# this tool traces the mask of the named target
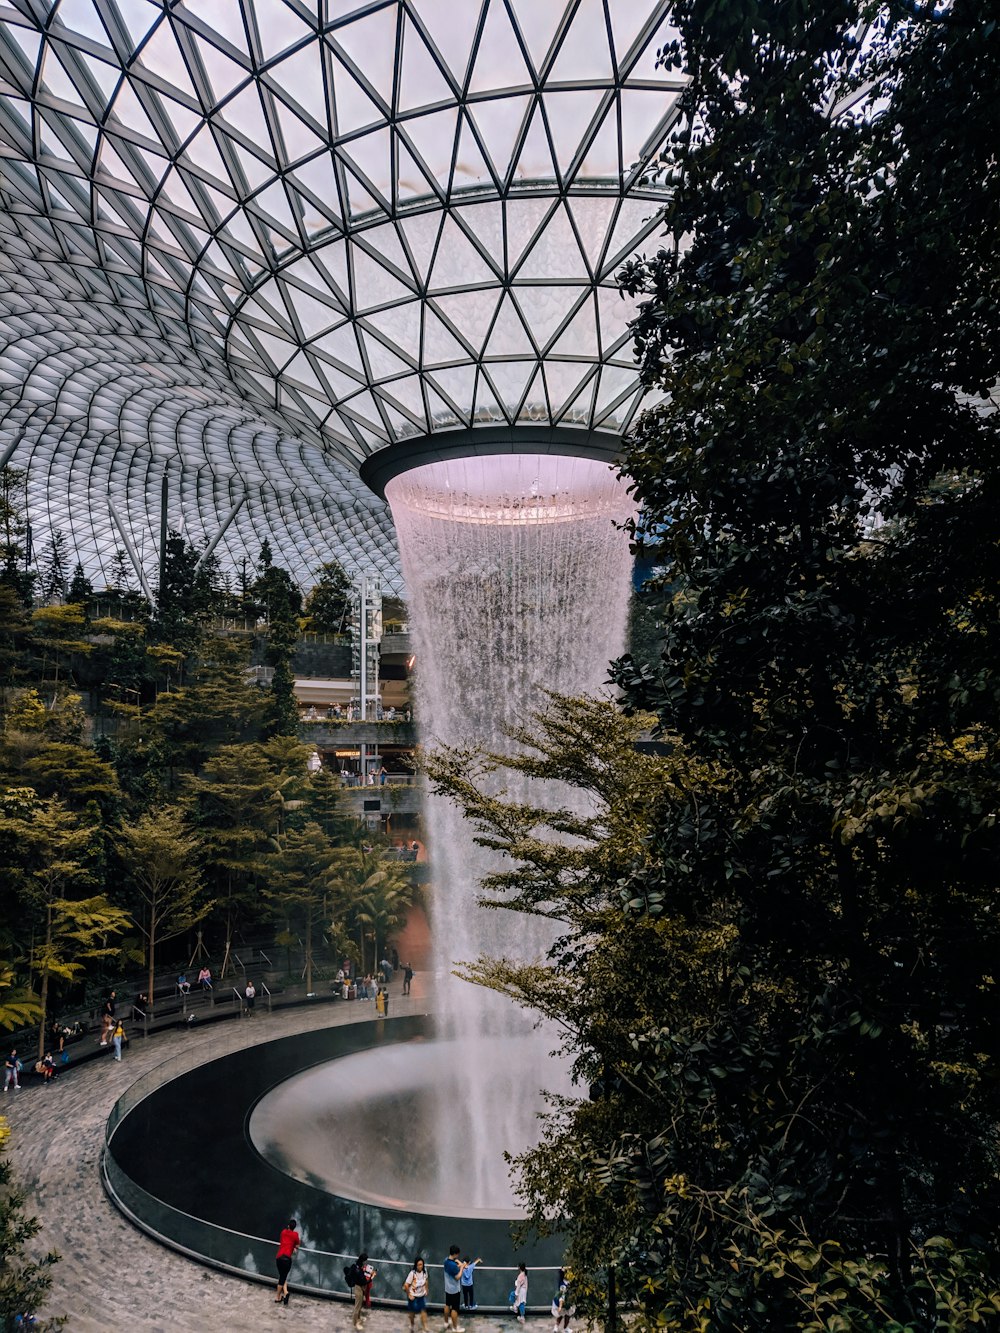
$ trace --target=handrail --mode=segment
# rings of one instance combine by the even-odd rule
[[[267,998],[267,1004],[268,1012],[271,1013],[271,1006],[272,996],[270,991],[266,984],[262,980],[261,985],[261,990]]]

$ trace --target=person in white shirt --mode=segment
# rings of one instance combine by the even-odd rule
[[[418,1256],[414,1261],[413,1266],[404,1283],[404,1290],[406,1294],[410,1329],[414,1330],[416,1314],[420,1315],[422,1329],[427,1331],[428,1325],[426,1309],[428,1294],[428,1275],[423,1257]]]

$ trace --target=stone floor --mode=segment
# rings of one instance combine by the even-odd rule
[[[46,1089],[30,1083],[20,1092],[10,1091],[0,1102],[12,1129],[10,1152],[21,1181],[31,1190],[30,1205],[44,1227],[35,1245],[55,1248],[63,1256],[54,1271],[53,1291],[44,1313],[68,1315],[72,1333],[174,1333],[187,1328],[212,1329],[225,1333],[276,1328],[350,1330],[349,1304],[294,1294],[288,1307],[275,1305],[272,1289],[200,1265],[150,1239],[122,1217],[106,1198],[98,1174],[106,1119],[115,1101],[135,1079],[169,1058],[191,1067],[249,1044],[336,1023],[369,1020],[369,1005],[331,1005],[261,1014],[251,1022],[242,1020],[135,1040],[120,1065],[109,1057],[74,1068]],[[369,1318],[369,1333],[403,1332],[407,1325],[405,1312],[375,1309]],[[518,1328],[511,1317],[476,1316],[469,1321],[470,1333]],[[414,985],[413,1012],[426,1011],[427,1002]],[[407,1004],[394,987],[395,1015]],[[434,1315],[431,1329],[441,1329],[440,1315]]]

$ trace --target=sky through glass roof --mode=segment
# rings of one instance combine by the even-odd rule
[[[678,113],[679,84],[656,68],[656,50],[669,35],[667,4],[658,0],[333,0],[18,0],[0,11],[0,344],[0,448],[11,463],[29,468],[36,527],[67,531],[91,568],[106,570],[124,527],[142,564],[153,561],[161,481],[167,475],[172,522],[195,541],[210,540],[238,501],[243,503],[218,552],[234,565],[268,533],[300,579],[330,555],[398,582],[391,519],[356,477],[360,462],[397,441],[484,424],[542,423],[621,433],[638,410],[639,392],[625,324],[631,313],[612,277],[625,258],[648,245],[662,201],[649,170]]]

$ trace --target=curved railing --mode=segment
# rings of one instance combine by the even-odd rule
[[[140,1076],[115,1103],[107,1119],[101,1165],[102,1184],[112,1201],[134,1223],[156,1239],[197,1260],[256,1281],[274,1284],[277,1239],[252,1235],[193,1216],[155,1197],[135,1182],[120,1166],[113,1153],[114,1133],[127,1114],[166,1083],[191,1069],[190,1054],[181,1053]],[[348,1254],[313,1250],[303,1245],[296,1254],[290,1280],[291,1287],[308,1294],[350,1301],[342,1270],[353,1262],[356,1252]],[[485,1313],[504,1309],[516,1275],[516,1267],[478,1265],[475,1284],[476,1308]],[[377,1270],[372,1301],[379,1306],[405,1306],[402,1285],[412,1263],[371,1255],[370,1260]],[[558,1269],[533,1265],[530,1274],[529,1292],[545,1301],[528,1307],[534,1312],[545,1310],[558,1284]],[[441,1263],[427,1262],[432,1306],[442,1306],[443,1278]],[[364,1236],[358,1237],[358,1251],[365,1248]]]

